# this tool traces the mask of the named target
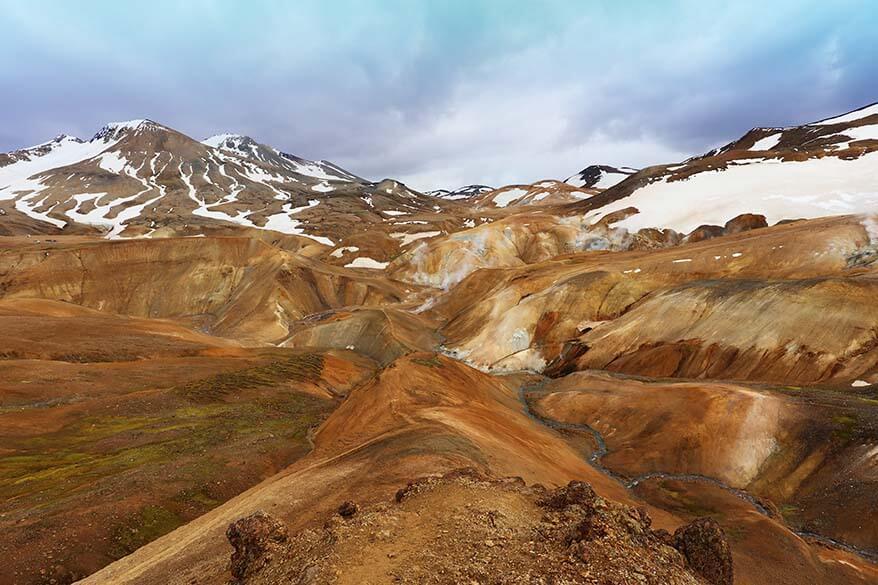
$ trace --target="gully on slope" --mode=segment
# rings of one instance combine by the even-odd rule
[[[522,384],[519,389],[519,399],[527,415],[534,420],[557,431],[565,431],[589,435],[596,445],[587,460],[594,468],[615,480],[630,490],[646,480],[667,480],[692,483],[702,483],[712,485],[728,492],[753,506],[756,511],[765,516],[772,517],[770,511],[759,498],[742,489],[731,486],[715,478],[698,474],[677,474],[654,471],[630,478],[605,466],[601,460],[610,453],[605,440],[599,431],[588,424],[562,422],[542,416],[533,410],[529,396],[542,393],[544,386],[552,379],[544,376],[535,382]],[[788,527],[792,531],[799,536],[855,554],[871,562],[878,563],[878,552],[854,546],[842,541],[827,537],[815,532],[798,530]]]

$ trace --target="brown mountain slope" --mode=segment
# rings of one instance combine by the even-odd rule
[[[254,239],[238,237],[194,238],[103,242],[99,241],[45,242],[0,251],[0,298],[34,297],[60,300],[113,313],[154,318],[173,318],[213,334],[259,342],[279,340],[287,335],[290,322],[321,310],[352,305],[370,305],[398,301],[407,294],[402,286],[372,275],[336,268],[289,253]]]
[[[550,431],[535,424],[522,411],[517,399],[501,382],[464,365],[434,354],[415,354],[398,360],[383,370],[378,379],[355,390],[315,436],[315,449],[311,454],[282,473],[227,504],[86,579],[83,583],[214,583],[226,576],[228,553],[224,533],[229,523],[260,508],[284,520],[295,531],[320,522],[346,500],[361,502],[387,501],[402,484],[421,476],[470,465],[502,475],[519,475],[529,482],[565,483],[573,477],[587,478],[600,493],[625,501],[624,490],[587,465],[578,454]]]
[[[850,311],[848,326],[824,328],[821,332],[834,340],[816,338],[806,326],[821,318],[821,303],[847,298],[848,287],[858,290],[870,284],[843,281],[837,288],[823,287],[824,297],[799,302],[785,291],[809,289],[805,284],[809,279],[870,274],[872,264],[859,262],[862,251],[871,249],[870,239],[860,217],[793,223],[663,250],[578,255],[504,271],[477,271],[440,299],[432,311],[448,320],[442,329],[446,349],[480,367],[513,370],[523,367],[539,368],[554,362],[552,372],[568,371],[589,346],[587,341],[607,334],[639,315],[644,328],[637,333],[645,335],[649,327],[679,343],[689,339],[695,347],[727,344],[741,349],[764,347],[755,340],[766,333],[758,327],[743,327],[741,323],[775,318],[787,326],[786,338],[773,340],[765,365],[755,368],[763,354],[741,355],[736,376],[758,380],[767,375],[770,364],[796,358],[788,342],[825,354],[828,361],[857,350],[848,346],[852,335],[861,337],[868,354],[869,324],[874,314],[868,301],[840,304],[838,311]],[[734,290],[735,282],[748,280],[755,296],[747,297],[737,316],[721,323],[715,320],[709,335],[674,333],[682,321],[664,322],[664,309],[655,303],[676,286],[694,296],[697,286],[689,283],[721,279],[723,284],[713,285]],[[652,341],[637,344],[632,336],[618,336],[635,344],[615,351],[609,344],[595,348],[595,356],[605,351],[603,366],[643,345],[644,352]],[[698,368],[716,367],[722,357],[710,353],[683,375],[698,375]],[[723,319],[727,315],[720,307],[710,306],[701,311],[703,318]],[[850,377],[864,374],[868,366],[856,372],[837,370],[828,376]],[[768,297],[777,305],[773,312],[762,314],[762,300]],[[760,293],[756,290],[779,280],[788,281]],[[698,319],[699,313],[683,312],[681,319]],[[811,371],[807,380],[823,379],[823,374]],[[720,303],[721,297],[712,295],[710,303]],[[644,362],[628,371],[649,366]]]
[[[284,576],[298,575],[300,554],[330,560],[339,570],[360,559],[379,571],[397,569],[413,578],[425,565],[400,564],[381,547],[412,540],[396,540],[392,518],[365,516],[376,531],[368,542],[356,540],[357,526],[336,529],[337,540],[319,541],[321,528],[344,501],[354,501],[370,514],[373,506],[389,501],[400,486],[427,473],[435,475],[467,465],[496,476],[519,475],[528,483],[564,484],[571,475],[588,480],[605,497],[630,504],[639,501],[614,480],[585,463],[581,442],[569,440],[526,415],[515,396],[517,383],[510,379],[508,388],[495,378],[434,354],[412,354],[391,364],[373,381],[353,391],[315,435],[315,451],[274,478],[86,579],[83,583],[213,583],[227,578],[229,549],[223,535],[229,523],[263,509],[286,525],[291,534],[301,533],[302,548],[275,551],[272,564]],[[772,583],[870,583],[878,579],[876,571],[848,553],[807,544],[787,530],[782,523],[759,513],[751,505],[720,489],[693,497],[711,498],[711,509],[723,510],[725,525],[737,535],[730,540],[741,575],[768,575]],[[433,499],[422,499],[421,521],[409,517],[404,510],[392,513],[400,523],[409,523],[413,541],[432,534],[440,540],[419,558],[433,558],[436,569],[449,561],[440,551],[455,538],[467,539],[467,532],[456,531],[455,537],[433,533],[428,519],[448,513],[453,516],[477,511],[481,498],[499,498],[495,511],[517,515],[522,523],[535,516],[505,507],[503,490],[490,494],[470,494],[472,507],[458,507],[455,493],[439,491]],[[658,505],[647,506],[657,528],[673,530],[683,524],[684,511],[664,512],[679,505],[656,500]],[[346,570],[327,581],[357,579],[362,573]],[[506,562],[514,563],[516,542],[513,537]],[[454,552],[480,556],[481,546]],[[646,558],[625,565],[637,568]],[[279,573],[267,571],[266,582]],[[408,549],[397,550],[404,561]],[[340,559],[331,551],[346,552]]]
[[[701,381],[676,382],[626,378],[594,372],[579,372],[549,383],[531,397],[534,408],[542,416],[567,424],[586,424],[604,436],[606,451],[600,463],[636,483],[671,481],[689,476],[711,477],[772,502],[787,521],[797,529],[838,539],[874,556],[878,553],[878,532],[868,520],[876,505],[876,447],[878,440],[874,394],[788,386],[772,387],[745,387],[733,384]],[[706,484],[690,477],[690,491]]]
[[[0,481],[0,558],[0,583],[71,583],[210,509],[287,466],[309,450],[308,433],[337,405],[339,397],[374,370],[373,362],[349,352],[323,352],[271,348],[245,349],[232,342],[204,335],[168,321],[117,316],[61,302],[30,299],[0,300]]]
[[[780,383],[847,382],[878,375],[878,316],[873,299],[878,291],[878,279],[823,279],[788,281],[696,281],[652,295],[609,326],[597,326],[574,342],[579,356],[558,364],[559,369],[601,369],[660,377],[703,377],[725,379],[758,380]]]

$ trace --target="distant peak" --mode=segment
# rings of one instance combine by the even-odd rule
[[[62,133],[50,140],[21,150],[35,150],[48,148],[65,143],[73,142],[78,143],[83,142],[79,138],[73,137]]]
[[[620,182],[629,176],[637,172],[639,170],[628,166],[616,167],[608,165],[594,164],[583,169],[578,173],[567,178],[565,182],[576,187],[582,187],[606,189]]]
[[[244,135],[229,133],[221,133],[200,141],[205,145],[216,148],[234,146],[236,146],[242,143],[256,142],[251,138]]]
[[[119,130],[120,129],[136,129],[145,124],[155,125],[155,122],[147,119],[137,119],[133,120],[118,122],[112,122],[106,125],[106,127]]]
[[[104,140],[117,139],[121,138],[124,134],[162,127],[160,124],[148,119],[138,119],[126,121],[107,123],[91,140]]]

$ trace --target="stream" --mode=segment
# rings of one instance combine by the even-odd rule
[[[588,463],[597,470],[621,484],[627,489],[631,490],[641,483],[650,480],[667,480],[694,483],[702,483],[717,487],[748,503],[758,512],[767,517],[772,517],[769,511],[759,499],[745,490],[731,486],[715,478],[698,474],[677,474],[654,471],[630,478],[606,467],[602,461],[609,452],[605,439],[599,431],[588,424],[580,423],[566,423],[544,417],[535,412],[527,398],[527,393],[539,393],[551,379],[545,378],[538,382],[520,385],[518,397],[528,416],[535,421],[556,431],[570,431],[587,434],[592,437],[595,447],[587,459]],[[811,531],[797,530],[784,524],[790,530],[800,537],[810,540],[854,554],[872,563],[878,563],[878,551],[867,550]]]

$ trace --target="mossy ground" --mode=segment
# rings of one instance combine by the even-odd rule
[[[338,403],[305,390],[320,385],[324,358],[320,354],[270,350],[241,362],[244,367],[210,375],[170,388],[133,392],[110,402],[101,402],[58,430],[4,440],[0,472],[0,519],[34,522],[19,538],[29,540],[35,533],[85,530],[76,515],[86,513],[95,533],[89,549],[106,562],[125,555],[221,503],[301,457],[310,450],[309,432],[323,421]],[[79,566],[77,551],[71,549],[69,558],[54,558],[83,575],[101,566]]]

